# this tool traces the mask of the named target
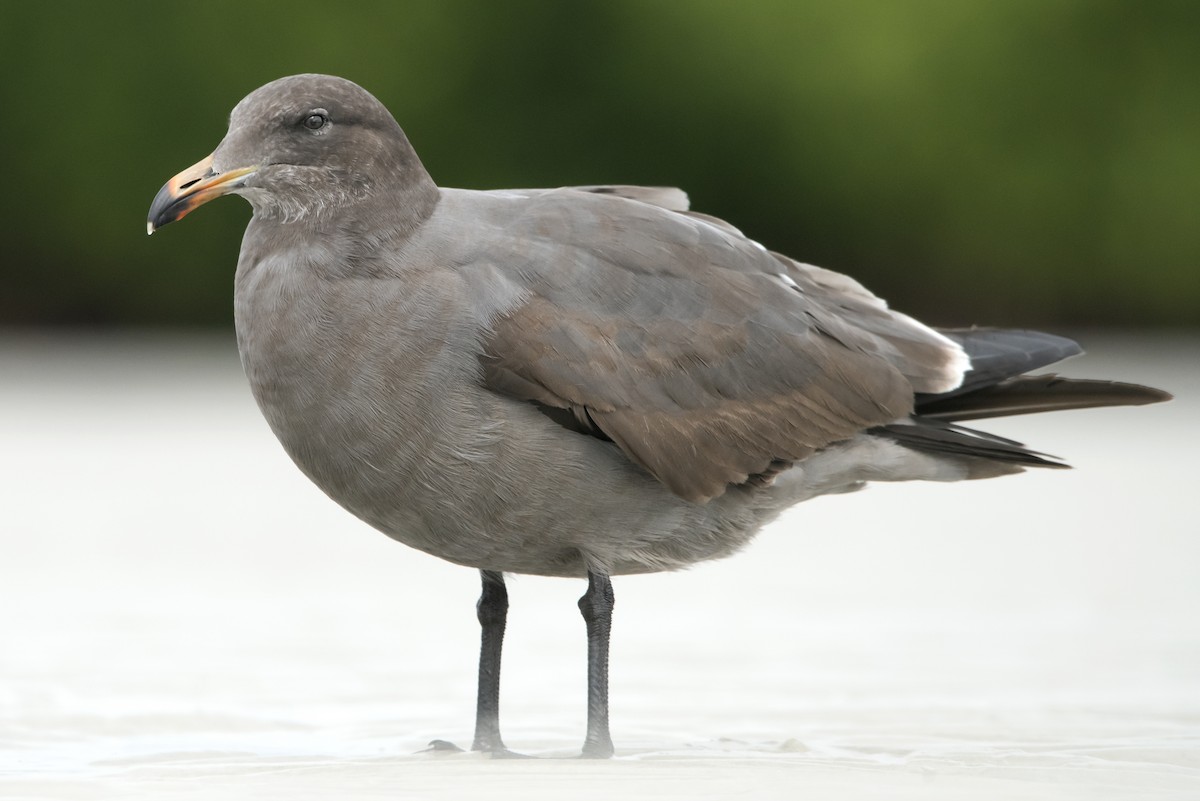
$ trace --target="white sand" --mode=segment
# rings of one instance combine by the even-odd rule
[[[800,506],[738,557],[679,574],[618,579],[612,667],[613,727],[619,758],[605,764],[571,759],[507,761],[416,753],[433,737],[470,742],[477,640],[474,573],[403,548],[348,516],[307,483],[274,442],[244,386],[231,337],[43,338],[10,335],[0,346],[0,799],[127,799],[725,799],[1135,799],[1200,798],[1200,465],[1200,338],[1086,338],[1093,353],[1063,372],[1147,381],[1178,393],[1173,405],[993,421],[983,427],[1067,457],[1078,468],[970,484],[884,486]],[[576,754],[583,732],[584,638],[575,603],[582,582],[514,577],[504,676],[503,722],[509,746],[546,757]]]

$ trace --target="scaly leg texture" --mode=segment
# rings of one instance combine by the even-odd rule
[[[610,579],[607,575],[588,571],[588,591],[579,599],[579,607],[586,624],[588,644],[588,701],[587,730],[582,756],[586,758],[610,758],[614,751],[609,729],[608,700],[608,665],[612,610],[614,606],[614,595]]]
[[[489,752],[493,754],[506,754],[507,750],[501,738],[499,723],[499,696],[501,657],[508,605],[508,598],[502,572],[481,570],[482,590],[477,606],[477,614],[481,629],[481,646],[478,679],[477,714],[472,750]]]

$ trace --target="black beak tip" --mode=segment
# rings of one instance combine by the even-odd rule
[[[160,189],[153,200],[148,213],[147,222],[147,233],[152,234],[160,228],[178,219],[178,199],[167,183]]]

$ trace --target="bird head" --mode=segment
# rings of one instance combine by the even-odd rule
[[[212,154],[167,181],[152,202],[147,221],[148,234],[179,219],[210,200],[226,194],[241,194],[253,205],[256,216],[288,222],[329,213],[360,202],[392,187],[429,180],[405,135],[388,110],[375,97],[351,81],[333,76],[308,74],[282,78],[257,89],[238,103],[231,113],[228,132]]]

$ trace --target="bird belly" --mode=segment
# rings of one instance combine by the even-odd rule
[[[240,276],[235,309],[240,351],[251,389],[269,425],[295,463],[328,496],[362,520],[400,542],[452,562],[482,569],[546,575],[583,576],[591,566],[616,574],[669,570],[733,553],[776,513],[769,491],[736,488],[708,504],[694,504],[677,497],[608,442],[562,428],[527,403],[492,393],[481,384],[475,334],[448,327],[447,296],[431,288],[381,282],[367,290],[260,269],[257,276]]]

